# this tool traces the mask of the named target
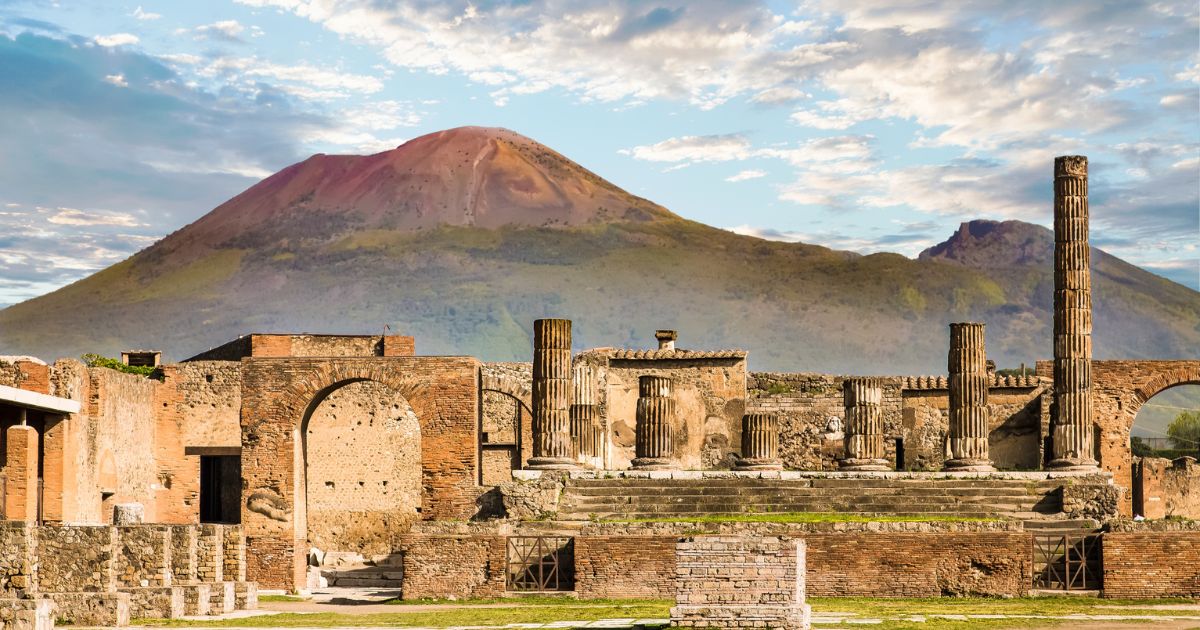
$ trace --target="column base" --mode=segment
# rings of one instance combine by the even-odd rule
[[[631,468],[634,470],[669,470],[677,468],[673,459],[667,458],[647,457],[649,458],[636,458],[631,461]]]
[[[943,471],[948,472],[995,472],[996,470],[989,459],[951,459],[944,462]]]
[[[783,468],[781,460],[774,458],[756,459],[758,458],[751,458],[749,459],[738,459],[733,469],[736,471],[764,471],[782,470]]]
[[[1090,459],[1066,458],[1061,458],[1050,461],[1045,468],[1048,470],[1068,472],[1078,472],[1099,471],[1099,466],[1097,461]]]
[[[839,460],[839,470],[846,471],[891,471],[892,467],[889,461],[885,459],[869,459],[848,458]]]
[[[525,469],[536,470],[576,470],[580,468],[579,464],[572,458],[568,457],[534,457],[529,460]]]

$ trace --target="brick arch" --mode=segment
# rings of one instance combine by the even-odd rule
[[[517,377],[508,375],[500,375],[486,374],[481,377],[481,390],[505,394],[519,401],[528,409],[532,409],[532,392],[531,383]]]
[[[291,358],[246,360],[243,367],[242,431],[243,521],[247,536],[250,577],[268,588],[305,588],[306,564],[303,479],[304,471],[303,428],[312,411],[333,391],[353,382],[373,381],[389,387],[405,397],[419,421],[421,437],[422,519],[467,519],[474,515],[478,486],[478,417],[479,361],[469,357],[372,357],[368,358]]]
[[[1151,398],[1165,390],[1178,385],[1189,384],[1200,384],[1200,366],[1183,365],[1172,369],[1169,369],[1157,374],[1146,383],[1134,390],[1139,407]]]

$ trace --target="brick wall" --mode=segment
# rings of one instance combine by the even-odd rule
[[[671,610],[671,626],[694,627],[762,627],[808,629],[809,612],[805,603],[805,542],[794,539],[774,537],[696,536],[680,540],[676,546],[676,605]]]
[[[396,391],[408,401],[420,424],[421,516],[426,519],[467,519],[474,515],[479,494],[478,441],[479,361],[467,357],[391,357],[350,359],[250,359],[243,362],[242,406],[243,520],[248,543],[249,578],[268,588],[302,588],[305,583],[307,545],[305,502],[302,498],[305,461],[303,446],[293,439],[300,431],[312,402],[341,386],[356,381],[374,381]]]
[[[1103,535],[1104,596],[1114,598],[1196,597],[1200,597],[1200,531],[1177,531],[1173,532],[1110,532]]]
[[[1142,458],[1135,460],[1133,485],[1139,493],[1135,501],[1134,512],[1150,519],[1172,516],[1196,519],[1200,517],[1200,467],[1194,459],[1183,457],[1173,461],[1162,458]]]
[[[50,367],[43,363],[27,360],[17,359],[12,361],[0,360],[0,384],[25,390],[45,394],[50,394]]]
[[[465,535],[408,534],[401,540],[400,549],[404,557],[403,599],[442,598],[477,598],[502,596],[505,592],[506,578],[506,542],[504,536],[483,534]]]
[[[675,556],[676,536],[634,537],[623,535],[576,537],[574,548],[576,572],[576,592],[580,598],[674,598]]]

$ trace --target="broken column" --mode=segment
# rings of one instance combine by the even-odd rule
[[[534,321],[534,353],[532,370],[533,392],[533,417],[532,422],[533,454],[527,466],[532,469],[553,470],[568,470],[576,467],[573,459],[570,425],[570,399],[572,387],[571,368],[571,321],[564,319],[540,319]]]
[[[846,379],[843,384],[845,419],[844,432],[845,457],[838,462],[841,470],[858,471],[885,471],[891,469],[885,455],[882,403],[883,391],[882,379],[857,377]]]
[[[596,467],[602,455],[602,428],[600,423],[598,407],[596,402],[595,374],[591,365],[577,365],[573,371],[573,402],[570,408],[570,421],[573,449],[577,462]]]
[[[782,470],[782,464],[778,454],[778,418],[776,414],[766,413],[751,413],[743,415],[742,424],[741,456],[736,463],[734,470]]]
[[[1047,466],[1061,470],[1095,470],[1098,464],[1093,455],[1091,379],[1091,328],[1090,257],[1088,232],[1087,161],[1086,156],[1063,156],[1055,158],[1054,175],[1054,227],[1055,239],[1054,262],[1054,421],[1052,433],[1053,457]]]
[[[673,382],[670,377],[644,375],[639,377],[639,396],[636,409],[635,459],[631,462],[634,469],[643,470],[670,469],[673,463],[673,422],[676,410],[676,405],[673,395]]]
[[[950,328],[950,348],[948,357],[949,417],[949,456],[943,468],[948,471],[985,472],[994,470],[990,461],[988,439],[989,433],[988,380],[984,331],[984,323],[951,323]]]

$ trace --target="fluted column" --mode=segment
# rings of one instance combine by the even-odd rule
[[[842,470],[862,471],[883,471],[892,469],[885,455],[882,405],[883,387],[881,379],[875,378],[851,378],[845,380],[843,384],[845,417],[844,436],[845,457],[838,462]]]
[[[766,413],[752,413],[744,415],[742,421],[741,456],[736,463],[734,470],[782,470],[782,463],[779,458],[778,427],[778,418],[776,414]]]
[[[635,458],[632,462],[632,468],[643,470],[666,469],[673,467],[673,455],[674,437],[672,424],[676,413],[676,403],[673,397],[673,380],[668,377],[644,375],[639,378],[639,398],[637,402]]]
[[[950,347],[948,356],[949,416],[949,442],[950,458],[945,462],[944,469],[948,471],[992,471],[988,440],[989,432],[988,381],[984,332],[984,323],[951,323],[950,328]]]
[[[573,371],[573,401],[570,408],[570,425],[573,453],[577,462],[597,467],[601,456],[603,431],[600,423],[595,391],[595,375],[591,365],[577,365]]]
[[[528,468],[548,470],[575,468],[570,431],[570,398],[572,391],[571,364],[571,321],[564,319],[539,319],[534,321],[533,393],[533,419],[532,423],[533,455],[528,464]]]
[[[1091,376],[1091,342],[1092,316],[1090,282],[1089,220],[1087,181],[1087,158],[1083,156],[1064,156],[1055,158],[1054,177],[1054,227],[1055,237],[1054,270],[1055,285],[1054,302],[1054,419],[1052,435],[1053,455],[1049,468],[1062,470],[1094,470],[1098,464],[1093,455]]]

